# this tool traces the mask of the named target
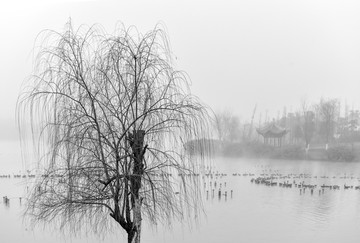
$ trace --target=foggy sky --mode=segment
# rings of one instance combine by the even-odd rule
[[[167,28],[177,68],[186,71],[192,79],[192,92],[199,97],[214,110],[228,109],[241,117],[242,121],[250,119],[254,104],[258,104],[258,115],[262,112],[264,118],[267,109],[270,116],[274,116],[286,106],[288,111],[296,111],[300,104],[301,99],[307,98],[310,102],[316,101],[321,97],[339,98],[342,102],[359,109],[360,102],[360,1],[308,0],[297,1],[283,0],[189,1],[167,1],[130,1],[40,0],[0,1],[0,27],[1,31],[0,46],[0,140],[17,139],[15,120],[15,106],[22,82],[31,74],[32,60],[31,52],[37,35],[41,30],[50,29],[61,31],[71,16],[75,28],[82,24],[90,25],[97,23],[103,25],[108,32],[112,33],[117,22],[122,21],[126,26],[134,25],[142,32],[152,29],[159,22],[163,23]]]

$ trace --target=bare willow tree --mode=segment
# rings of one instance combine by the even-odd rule
[[[31,135],[35,138],[40,174],[28,198],[27,211],[35,223],[52,221],[63,227],[68,226],[77,232],[87,226],[97,232],[105,230],[111,225],[111,217],[127,232],[129,242],[140,242],[142,217],[153,223],[171,223],[173,219],[178,220],[186,219],[201,211],[201,199],[198,185],[199,177],[193,175],[199,168],[199,163],[205,159],[204,154],[193,157],[185,150],[184,144],[192,139],[198,143],[206,143],[209,134],[207,109],[197,98],[190,93],[187,74],[175,70],[172,63],[166,32],[158,27],[142,36],[134,27],[126,29],[122,27],[117,29],[115,34],[109,35],[98,26],[74,28],[69,22],[63,32],[46,31],[40,41],[41,45],[37,55],[35,73],[27,84],[19,98],[17,111],[21,135],[29,117],[31,121]]]

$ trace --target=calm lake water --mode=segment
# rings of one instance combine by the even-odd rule
[[[211,170],[228,175],[221,176],[205,177],[206,186],[203,183],[205,216],[201,219],[198,225],[174,224],[170,230],[162,225],[155,229],[144,223],[142,242],[187,242],[191,243],[200,242],[212,243],[225,242],[287,242],[327,242],[359,242],[360,236],[360,190],[350,189],[344,190],[344,184],[354,187],[360,185],[360,163],[341,163],[314,161],[292,161],[215,158]],[[101,240],[92,234],[78,238],[67,238],[55,231],[39,228],[31,230],[23,222],[21,214],[24,207],[20,203],[18,198],[23,195],[25,188],[20,179],[8,179],[2,178],[0,182],[0,197],[7,195],[10,199],[8,207],[1,199],[0,206],[0,242],[77,242],[81,243],[90,242],[125,242],[125,236],[120,229]],[[260,174],[274,174],[289,175],[289,178],[278,179],[273,181],[283,182],[285,181],[317,185],[312,195],[308,189],[301,193],[299,188],[288,188],[251,183],[250,179],[260,176]],[[322,193],[320,185],[340,185],[340,190],[331,190],[327,188]],[[218,193],[220,182],[223,194],[227,190],[227,199],[223,196],[219,200]],[[217,185],[212,196],[215,180]],[[232,199],[229,191],[233,190]],[[206,191],[209,191],[208,199]],[[255,176],[246,175],[250,173]]]

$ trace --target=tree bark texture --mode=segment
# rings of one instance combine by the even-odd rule
[[[147,146],[144,147],[144,142],[145,130],[135,130],[134,132],[129,134],[129,142],[132,149],[133,157],[133,171],[132,176],[130,180],[131,184],[131,202],[133,210],[133,226],[131,232],[132,241],[129,241],[129,243],[140,243],[141,229],[141,220],[142,222],[141,214],[141,210],[142,198],[140,198],[139,193],[141,186],[141,179],[143,175],[145,165],[144,160],[144,156]]]

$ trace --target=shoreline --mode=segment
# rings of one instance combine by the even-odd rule
[[[306,154],[305,146],[300,144],[284,145],[281,147],[276,147],[257,142],[223,142],[216,140],[209,141],[209,146],[212,151],[212,155],[217,156],[240,158],[269,159],[294,160],[317,161],[340,162],[360,162],[360,144],[335,143],[329,144],[327,151],[325,148],[325,144],[312,144]],[[201,149],[196,148],[195,141],[190,141],[186,146],[190,153],[202,153]]]

